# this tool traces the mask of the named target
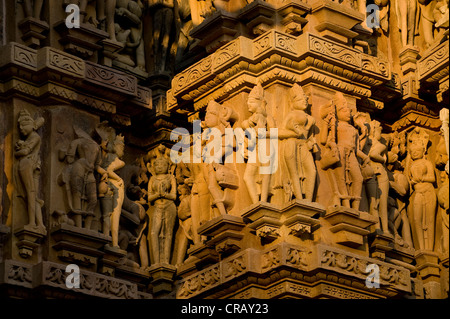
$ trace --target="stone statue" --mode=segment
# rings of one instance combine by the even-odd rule
[[[335,96],[330,104],[323,106],[320,111],[323,121],[320,136],[321,143],[325,146],[322,150],[322,168],[327,171],[333,193],[333,201],[334,205],[340,205],[358,210],[360,205],[363,180],[360,165],[357,160],[357,156],[363,160],[363,164],[367,164],[370,159],[359,149],[359,137],[357,129],[349,123],[352,118],[351,111],[343,94],[337,91]]]
[[[252,115],[241,123],[244,130],[250,129],[254,130],[255,138],[248,140],[247,147],[249,151],[253,151],[258,154],[258,149],[259,143],[266,143],[266,149],[269,149],[270,145],[270,138],[267,130],[274,126],[274,120],[267,114],[266,107],[267,103],[264,97],[264,92],[260,83],[253,88],[248,97],[248,110]],[[259,167],[263,165],[259,160],[259,156],[256,155],[256,164],[251,160],[247,163],[244,175],[244,180],[251,199],[253,203],[260,201],[267,202],[269,197],[270,189],[271,174],[260,174]],[[259,130],[261,129],[267,133],[265,137],[259,137]]]
[[[207,221],[211,219],[211,197],[206,179],[207,175],[207,171],[203,163],[186,163],[182,162],[178,164],[177,169],[178,169],[177,176],[180,180],[180,183],[187,185],[191,187],[191,201],[190,205],[191,209],[192,229],[192,239],[195,245],[196,244],[200,243],[201,239],[197,231],[197,230],[202,222]]]
[[[291,190],[296,199],[305,199],[312,202],[316,183],[316,177],[317,173],[314,161],[313,152],[318,152],[318,147],[313,134],[313,128],[315,125],[315,119],[305,112],[308,106],[308,99],[303,90],[297,83],[289,91],[289,99],[290,109],[278,131],[278,136],[282,141],[284,139],[282,156],[285,162],[288,171]]]
[[[145,209],[143,206],[146,202],[144,198],[144,191],[138,186],[143,182],[142,177],[144,173],[141,167],[136,165],[126,165],[116,173],[122,178],[125,190],[121,216],[119,239],[121,249],[126,250],[131,246],[131,250],[135,250],[132,248],[137,247],[140,263],[140,267],[144,269],[149,266],[149,261],[147,239],[146,231],[148,227],[148,217]],[[131,251],[129,254],[128,260],[135,260],[134,255]]]
[[[116,59],[116,61],[121,62],[132,67],[136,67],[140,70],[145,72],[145,60],[143,34],[143,25],[142,21],[144,5],[140,0],[135,1],[131,0],[117,0],[117,7],[115,10],[115,27],[116,37],[118,41],[123,43],[124,47]]]
[[[387,33],[389,29],[389,18],[390,4],[390,0],[375,0],[374,3],[381,9],[379,10],[380,28],[386,33]]]
[[[396,12],[398,20],[398,24],[401,34],[401,40],[403,46],[414,45],[414,38],[416,30],[416,23],[417,5],[416,0],[396,0],[395,4]]]
[[[193,41],[193,38],[189,35],[194,26],[189,0],[177,0],[178,6],[178,18],[175,20],[178,26],[179,32],[178,40],[176,52],[176,62],[177,64],[181,62],[185,53],[188,51],[190,45]]]
[[[42,208],[44,204],[43,200],[38,198],[39,183],[41,164],[39,153],[41,145],[41,138],[36,131],[44,124],[44,118],[40,117],[34,120],[27,110],[20,110],[18,119],[19,131],[22,138],[15,143],[14,154],[17,160],[15,185],[17,189],[18,196],[24,199],[28,215],[28,226],[42,232],[47,231],[43,223]]]
[[[437,39],[439,39],[445,30],[447,30],[449,25],[449,10],[448,6],[449,4],[448,0],[418,0],[420,8],[421,13],[420,18],[422,27],[423,35],[425,42],[425,46],[428,47]]]
[[[101,158],[100,146],[84,131],[76,126],[73,127],[76,138],[70,144],[67,150],[61,150],[59,159],[66,161],[67,165],[58,178],[59,185],[64,187],[69,209],[69,213],[73,215],[74,224],[78,227],[83,227],[83,216],[84,218],[84,227],[90,229],[94,214],[94,210],[97,204],[97,185],[94,171],[103,176],[108,173],[100,166]]]
[[[174,16],[175,12],[175,0],[148,0],[150,13],[151,11],[153,15],[153,49],[155,70],[156,74],[164,72],[168,69],[166,65],[172,54],[171,50],[173,38],[172,34],[175,29],[175,20]]]
[[[206,172],[205,176],[207,181],[208,187],[213,200],[212,205],[218,210],[218,214],[214,208],[212,218],[221,215],[225,215],[234,205],[235,200],[233,191],[239,187],[239,179],[232,164],[223,164],[226,157],[231,155],[233,151],[233,145],[229,145],[225,139],[225,128],[231,128],[232,124],[237,120],[237,114],[231,108],[223,106],[212,99],[207,105],[205,119],[202,123],[202,127],[207,130],[203,131],[204,137],[201,142],[205,144],[212,138],[220,138],[213,135],[218,131],[221,135],[221,146],[217,152],[211,153],[213,151],[208,147],[204,147],[202,151],[203,162],[206,163]]]
[[[179,227],[176,235],[177,239],[178,246],[176,250],[175,263],[180,264],[184,262],[187,250],[190,242],[193,242],[193,231],[191,213],[191,193],[190,186],[186,184],[182,184],[178,186],[178,190],[180,203],[177,210],[178,215]]]
[[[433,251],[434,245],[435,224],[436,216],[436,193],[433,184],[436,181],[433,164],[426,158],[425,154],[429,140],[429,135],[422,129],[416,128],[408,134],[408,158],[407,171],[409,180],[412,187],[413,191],[410,201],[414,225],[413,229],[417,244],[416,249]]]
[[[387,153],[387,145],[381,142],[381,133],[382,129],[380,124],[378,121],[372,120],[370,123],[370,135],[372,144],[369,152],[370,164],[374,172],[374,176],[376,177],[377,185],[377,192],[376,194],[377,204],[376,204],[381,224],[380,229],[385,233],[389,233],[388,220],[388,207],[389,187],[390,187],[388,174],[385,165],[387,158],[386,151]]]
[[[112,240],[111,246],[115,248],[119,248],[118,242],[119,238],[119,224],[124,198],[124,184],[122,178],[115,172],[126,165],[121,159],[124,153],[124,139],[122,135],[116,135],[115,130],[108,126],[105,121],[97,125],[96,130],[102,140],[101,144],[102,154],[101,156],[102,160],[100,165],[106,172],[102,176],[98,191],[100,199],[102,212],[103,224],[103,233],[107,235],[111,234]]]
[[[42,10],[44,0],[24,0],[22,3],[24,11],[25,17],[32,17],[40,21],[40,17]]]
[[[390,187],[388,202],[388,211],[390,232],[394,235],[395,242],[401,246],[413,248],[413,243],[411,233],[411,227],[406,210],[407,203],[410,192],[410,185],[407,177],[403,173],[403,167],[399,159],[399,150],[398,146],[402,143],[402,139],[398,136],[398,132],[390,133],[388,142],[389,148],[387,156],[387,164]]]
[[[206,17],[216,10],[213,6],[212,1],[213,0],[188,0],[191,14],[192,22],[194,27],[200,24],[204,19]]]
[[[163,263],[170,264],[172,241],[174,233],[174,228],[177,215],[177,209],[175,205],[175,201],[177,196],[177,187],[175,178],[173,174],[173,166],[170,159],[166,154],[164,145],[160,145],[153,153],[150,157],[153,157],[152,163],[147,164],[151,175],[148,185],[148,202],[150,207],[148,212],[150,216],[150,245],[152,260],[154,264]]]
[[[449,110],[444,108],[440,112],[440,119],[442,123],[441,130],[442,135],[438,144],[436,152],[437,153],[436,166],[438,167],[444,167],[444,171],[440,172],[441,183],[437,195],[439,207],[438,212],[438,218],[441,218],[441,229],[442,233],[441,248],[443,254],[448,256],[449,250]]]
[[[449,147],[450,140],[449,135],[449,109],[444,108],[440,110],[439,116],[442,123],[441,130],[445,144],[446,148],[447,155],[449,155],[450,154]],[[449,173],[449,161],[447,158],[447,161],[445,165],[445,170],[448,175]]]

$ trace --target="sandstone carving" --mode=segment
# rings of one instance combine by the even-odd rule
[[[40,117],[33,119],[28,111],[24,109],[19,112],[17,121],[21,138],[15,143],[14,154],[17,160],[17,166],[16,170],[17,174],[15,184],[17,188],[17,196],[23,199],[28,220],[27,226],[45,233],[46,229],[43,222],[42,209],[44,201],[38,197],[40,181],[41,163],[40,156],[41,138],[36,131],[44,124],[44,118]]]

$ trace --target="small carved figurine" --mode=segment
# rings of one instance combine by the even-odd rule
[[[46,231],[43,221],[42,214],[43,200],[38,198],[39,182],[41,163],[39,156],[41,142],[41,138],[36,131],[44,124],[44,119],[40,117],[34,121],[29,112],[25,110],[20,110],[18,120],[20,134],[23,139],[16,142],[14,154],[18,161],[17,167],[16,184],[18,196],[23,198],[26,204],[28,216],[28,226],[41,231]]]

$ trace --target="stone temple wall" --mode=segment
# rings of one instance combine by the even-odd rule
[[[449,73],[448,0],[192,0],[21,0],[0,0],[0,297],[37,298],[112,298],[143,299],[238,298],[441,299],[449,297]]]

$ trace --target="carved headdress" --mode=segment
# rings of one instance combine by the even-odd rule
[[[222,124],[227,128],[230,128],[233,124],[235,122],[238,120],[238,115],[232,108],[225,106],[222,105],[213,100],[211,100],[208,104],[207,109],[206,107],[206,112],[209,113],[216,115],[219,119]]]
[[[290,100],[291,102],[295,100],[301,100],[305,101],[305,108],[307,107],[308,103],[308,98],[303,89],[299,84],[295,83],[291,89],[289,90],[289,94]]]
[[[250,99],[251,98],[265,102],[264,91],[264,90],[261,84],[259,82],[257,85],[253,87],[253,88],[249,94],[248,98]]]
[[[40,117],[35,120],[32,118],[30,114],[27,110],[24,109],[19,112],[18,123],[20,124],[32,124],[34,128],[34,130],[36,130],[41,127],[44,123],[44,118],[42,117]]]

